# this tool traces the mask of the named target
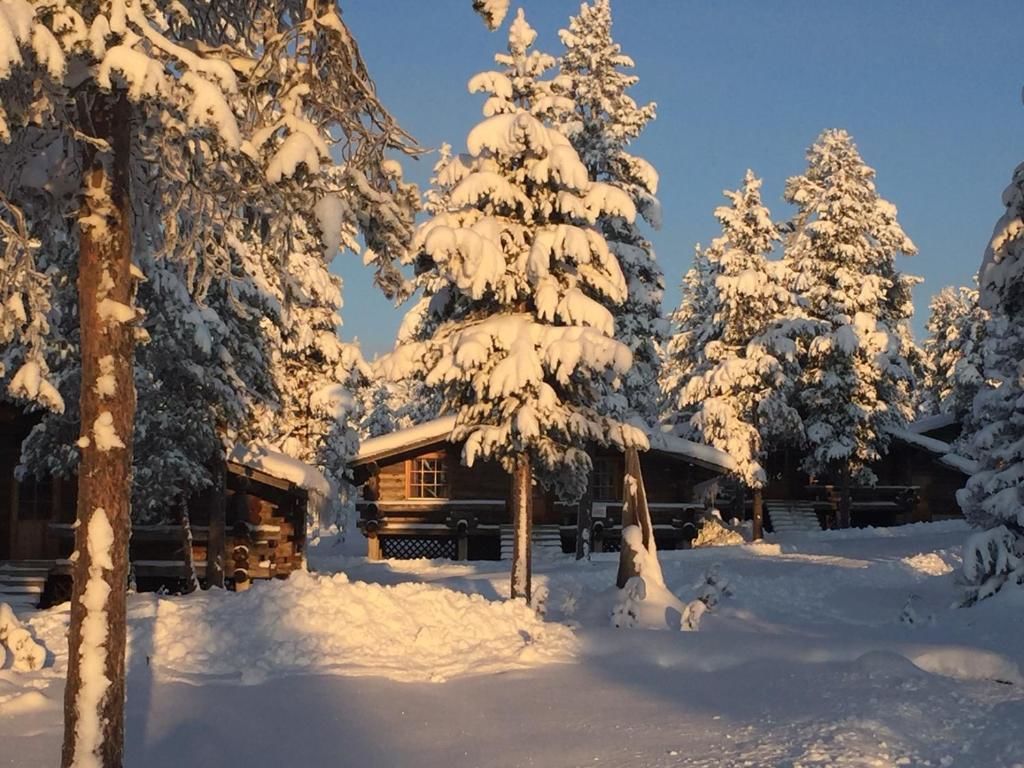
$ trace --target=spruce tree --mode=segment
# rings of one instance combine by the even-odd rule
[[[929,335],[924,344],[927,366],[922,409],[925,413],[953,413],[961,423],[969,414],[974,397],[983,379],[983,362],[982,358],[984,334],[988,313],[979,306],[977,289],[968,287],[945,287],[929,302],[930,314],[926,327]]]
[[[640,105],[627,93],[640,79],[628,72],[635,64],[612,38],[611,0],[596,0],[591,4],[584,3],[559,36],[566,49],[560,60],[560,79],[565,82],[566,95],[573,100],[576,109],[564,118],[562,128],[577,151],[592,180],[604,182],[623,190],[630,196],[640,217],[654,228],[660,227],[661,211],[657,198],[658,174],[649,162],[626,151],[655,117],[655,103]],[[628,221],[620,216],[604,215],[597,222],[613,254],[617,257],[627,282],[627,300],[614,311],[616,337],[628,346],[633,354],[633,366],[623,378],[622,416],[637,415],[650,424],[657,422],[660,350],[669,329],[661,311],[665,280],[650,241],[642,234],[637,221]]]
[[[760,196],[761,180],[748,170],[741,190],[724,192],[730,204],[714,211],[723,231],[705,252],[714,280],[716,302],[703,347],[689,375],[672,394],[678,412],[691,414],[689,422],[693,434],[699,441],[721,449],[737,460],[736,477],[755,493],[754,536],[761,537],[760,492],[767,480],[763,462],[768,445],[799,440],[800,418],[790,403],[794,390],[794,345],[785,335],[783,325],[796,315],[795,299],[779,277],[782,265],[768,259],[780,236]]]
[[[713,319],[717,312],[719,299],[716,286],[717,272],[711,261],[708,249],[704,249],[698,244],[695,248],[693,266],[685,273],[682,281],[680,305],[670,314],[670,335],[664,346],[664,355],[660,373],[660,422],[672,427],[682,436],[694,439],[698,437],[689,421],[694,411],[691,407],[680,409],[678,394],[698,369],[706,364],[705,347],[713,338],[715,329]]]
[[[496,459],[512,476],[512,505],[516,530],[511,586],[512,597],[530,597],[529,547],[533,475],[567,501],[580,498],[592,467],[586,445],[646,446],[646,434],[601,412],[598,407],[632,362],[629,349],[614,338],[614,319],[602,302],[625,300],[627,284],[595,221],[607,212],[632,220],[636,212],[629,196],[613,186],[592,182],[569,141],[553,127],[556,113],[573,107],[542,75],[554,65],[554,59],[532,49],[536,34],[520,11],[509,28],[508,53],[495,56],[503,70],[481,73],[470,80],[470,90],[488,92],[483,121],[467,135],[468,154],[459,161],[447,206],[418,229],[411,257],[420,272],[430,272],[446,284],[430,307],[432,335],[400,345],[385,361],[393,379],[420,365],[428,371],[426,384],[442,388],[443,408],[457,415],[453,439],[464,440],[463,461],[470,466],[479,459]]]
[[[995,593],[1007,585],[1024,585],[1024,506],[1021,502],[1024,468],[1024,286],[1024,165],[1019,165],[1002,197],[1006,210],[995,226],[979,274],[980,307],[991,314],[985,330],[984,381],[975,397],[963,438],[969,453],[978,459],[979,469],[958,494],[958,500],[969,523],[980,530],[965,543],[962,573],[966,589],[965,602],[972,603]]]
[[[807,445],[802,468],[812,476],[830,478],[841,486],[840,526],[849,526],[849,486],[852,481],[870,484],[875,480],[868,466],[886,451],[891,429],[903,427],[913,413],[912,395],[915,370],[907,322],[913,310],[907,298],[913,280],[896,271],[895,256],[915,254],[916,247],[898,224],[896,207],[879,196],[874,183],[875,171],[864,164],[849,134],[841,130],[825,131],[808,151],[808,171],[788,180],[784,198],[798,208],[785,247],[785,260],[793,275],[793,288],[803,301],[812,332],[804,341],[798,399]]]

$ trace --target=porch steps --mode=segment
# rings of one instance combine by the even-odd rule
[[[6,603],[17,610],[37,607],[43,593],[49,571],[53,566],[53,561],[0,561],[0,602]]]
[[[532,545],[534,549],[551,550],[562,553],[560,530],[559,525],[535,525],[532,530]],[[512,525],[501,525],[501,560],[511,560],[513,555],[514,530]]]
[[[765,500],[765,507],[774,533],[808,532],[821,530],[820,521],[815,511],[813,503],[790,500]]]

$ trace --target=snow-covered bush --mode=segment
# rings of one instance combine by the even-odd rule
[[[36,671],[42,668],[46,660],[46,651],[44,647],[35,641],[30,631],[22,625],[17,619],[9,605],[0,602],[0,669],[4,666],[6,656],[10,656],[12,660],[12,670],[20,672]]]
[[[702,517],[699,523],[697,535],[691,544],[694,548],[714,546],[725,546],[741,544],[746,540],[741,530],[728,524],[722,519],[720,511],[716,509],[710,509]]]

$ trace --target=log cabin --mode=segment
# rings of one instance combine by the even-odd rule
[[[267,448],[235,445],[214,474],[222,479],[218,486],[187,500],[188,526],[183,525],[182,509],[168,509],[162,523],[133,525],[130,552],[133,576],[138,590],[181,590],[191,579],[193,569],[200,582],[207,582],[209,566],[220,552],[220,567],[226,587],[243,588],[253,580],[280,577],[304,566],[307,520],[317,520],[332,488],[317,470]],[[34,417],[8,405],[0,405],[0,601],[26,605],[58,603],[70,593],[69,558],[72,552],[77,490],[75,478],[17,478],[22,443],[36,421]]]
[[[506,559],[511,553],[512,517],[509,507],[510,477],[495,461],[478,461],[468,468],[461,460],[462,444],[450,439],[455,417],[445,417],[365,441],[352,464],[360,495],[357,502],[358,526],[367,539],[369,558],[438,558],[458,560]],[[685,548],[693,538],[704,504],[703,494],[708,485],[735,467],[731,458],[720,450],[659,433],[651,437],[651,449],[640,456],[658,547],[665,549]],[[588,495],[591,512],[590,540],[595,551],[614,551],[620,547],[620,526],[623,494],[624,456],[613,449],[596,449],[592,456],[593,466]],[[566,552],[575,550],[578,504],[565,504],[538,485],[534,493],[534,545]]]
[[[956,453],[954,443],[960,431],[960,425],[951,413],[921,418],[902,429],[892,430],[888,453],[870,467],[877,477],[876,486],[851,487],[851,522],[854,527],[898,525],[961,517],[956,495],[976,469],[974,462]],[[771,454],[768,463],[769,484],[764,493],[766,526],[772,532],[803,531],[834,527],[839,494],[838,487],[820,479],[810,478],[799,470],[800,455],[791,450]]]

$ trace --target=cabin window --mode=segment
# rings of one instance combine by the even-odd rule
[[[597,502],[618,502],[622,500],[621,485],[621,473],[618,467],[618,462],[612,457],[597,457],[593,459],[592,492],[593,500]]]
[[[442,455],[437,456],[421,457],[411,460],[409,468],[409,498],[430,498],[443,499],[448,498],[449,493],[447,475],[446,458]]]
[[[52,483],[50,479],[38,480],[31,477],[18,483],[18,519],[23,520],[45,520],[50,518],[52,510]]]

